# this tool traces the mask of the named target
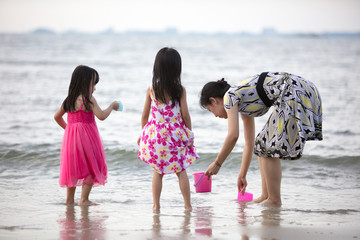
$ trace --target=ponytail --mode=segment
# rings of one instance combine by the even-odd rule
[[[211,97],[216,98],[223,98],[223,97],[230,87],[230,86],[223,78],[217,81],[209,82],[206,84],[204,86],[201,92],[200,99],[200,103],[201,107],[206,108],[206,106],[211,104],[210,99]]]

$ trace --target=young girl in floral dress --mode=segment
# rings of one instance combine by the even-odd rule
[[[152,85],[147,89],[146,98],[141,120],[142,132],[138,142],[140,148],[138,158],[151,166],[154,170],[152,185],[153,198],[154,204],[152,209],[156,211],[160,209],[160,198],[162,187],[162,179],[165,174],[177,173],[179,184],[184,199],[185,209],[190,210],[192,209],[190,197],[190,185],[186,170],[198,157],[193,146],[194,136],[191,130],[191,120],[188,109],[185,89],[181,84],[181,58],[179,54],[175,49],[169,48],[162,48],[156,55],[153,71],[153,76]],[[150,110],[151,112],[151,117],[149,120]]]

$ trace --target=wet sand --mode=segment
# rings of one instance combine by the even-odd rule
[[[211,239],[353,239],[360,238],[360,222],[357,212],[344,212],[338,211],[331,212],[299,211],[285,207],[268,207],[252,203],[241,203],[236,200],[226,201],[218,206],[203,206],[195,201],[193,212],[186,212],[176,203],[163,207],[159,213],[153,213],[147,204],[138,206],[132,201],[106,202],[96,206],[82,206],[58,204],[50,204],[43,206],[28,206],[16,211],[10,205],[7,213],[14,212],[12,216],[2,214],[2,219],[0,223],[0,239],[7,239]]]
[[[289,177],[289,171],[284,171],[283,192],[283,205],[279,207],[271,207],[249,202],[239,202],[236,198],[235,172],[228,171],[213,177],[212,192],[206,193],[196,193],[195,188],[191,185],[191,194],[193,210],[189,212],[184,211],[183,201],[176,176],[166,176],[161,197],[161,209],[159,213],[153,213],[152,208],[151,175],[147,174],[147,167],[143,170],[139,169],[137,174],[129,175],[125,167],[120,171],[111,171],[108,184],[104,187],[93,188],[89,199],[99,205],[93,206],[64,205],[66,189],[58,187],[58,173],[54,169],[49,172],[42,171],[39,175],[24,170],[20,172],[15,169],[2,174],[0,206],[0,239],[161,239],[291,239],[360,239],[360,220],[359,191],[355,189],[334,190],[331,186],[335,183],[328,177],[326,182],[312,179],[307,182],[302,178],[302,185],[297,184],[298,180],[292,171],[293,178]],[[249,180],[252,184],[248,189],[256,198],[259,194],[260,179],[250,171]],[[80,189],[76,189],[75,200],[79,201]],[[194,179],[189,172],[190,183],[194,185]],[[314,187],[317,182],[324,183],[322,187]]]

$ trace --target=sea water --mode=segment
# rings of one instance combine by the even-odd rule
[[[144,35],[128,34],[110,35],[82,34],[47,35],[25,34],[21,35],[0,35],[0,238],[45,238],[49,239],[96,238],[100,239],[136,236],[140,238],[195,238],[201,236],[214,236],[218,238],[235,239],[242,235],[262,237],[243,226],[280,226],[335,227],[358,229],[360,220],[360,94],[358,82],[360,77],[360,39],[335,37],[254,37],[190,35]],[[240,137],[237,144],[217,175],[213,177],[212,193],[203,194],[195,193],[192,173],[204,171],[215,158],[223,143],[227,132],[227,121],[216,117],[199,106],[199,93],[206,82],[223,78],[231,84],[236,84],[247,77],[265,71],[284,71],[301,76],[315,83],[321,95],[323,104],[323,141],[307,142],[302,159],[297,161],[282,161],[283,174],[282,187],[283,206],[279,208],[266,208],[257,204],[243,204],[236,201],[237,193],[236,178],[240,168],[242,151],[244,144],[242,123],[240,121]],[[137,158],[138,147],[136,143],[141,131],[140,122],[147,87],[151,84],[153,63],[158,50],[165,46],[177,48],[182,58],[182,82],[187,91],[187,101],[195,135],[195,142],[200,158],[187,170],[191,185],[193,212],[183,213],[183,202],[176,175],[165,176],[161,200],[162,209],[160,214],[153,214],[151,189],[152,169]],[[100,205],[83,208],[63,205],[67,191],[58,186],[60,149],[64,131],[54,121],[53,116],[66,96],[72,72],[76,66],[81,64],[96,68],[100,76],[94,95],[102,109],[116,99],[123,101],[125,111],[112,113],[105,121],[96,121],[105,147],[108,166],[108,183],[103,187],[94,188],[89,198]],[[248,191],[257,196],[261,193],[261,179],[256,157],[254,157],[247,175]],[[269,114],[255,120],[256,132],[262,128]],[[360,237],[360,232],[348,231],[349,237]],[[76,201],[80,193],[78,189]]]

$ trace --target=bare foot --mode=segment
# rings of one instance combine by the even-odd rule
[[[67,201],[66,200],[65,205],[74,205],[75,203],[73,200],[71,201]]]
[[[191,205],[189,206],[185,206],[185,211],[190,212],[192,211],[192,206]]]
[[[160,206],[158,205],[153,205],[153,212],[155,213],[159,213],[160,211]]]
[[[263,204],[269,206],[281,206],[282,204],[281,200],[276,200],[266,199],[265,201],[261,202]]]
[[[87,206],[94,205],[98,205],[98,204],[91,202],[93,201],[87,200],[80,200],[78,203],[79,206]]]
[[[266,200],[267,200],[268,197],[266,196],[261,195],[261,196],[256,199],[255,198],[252,202],[256,203],[260,203]]]

